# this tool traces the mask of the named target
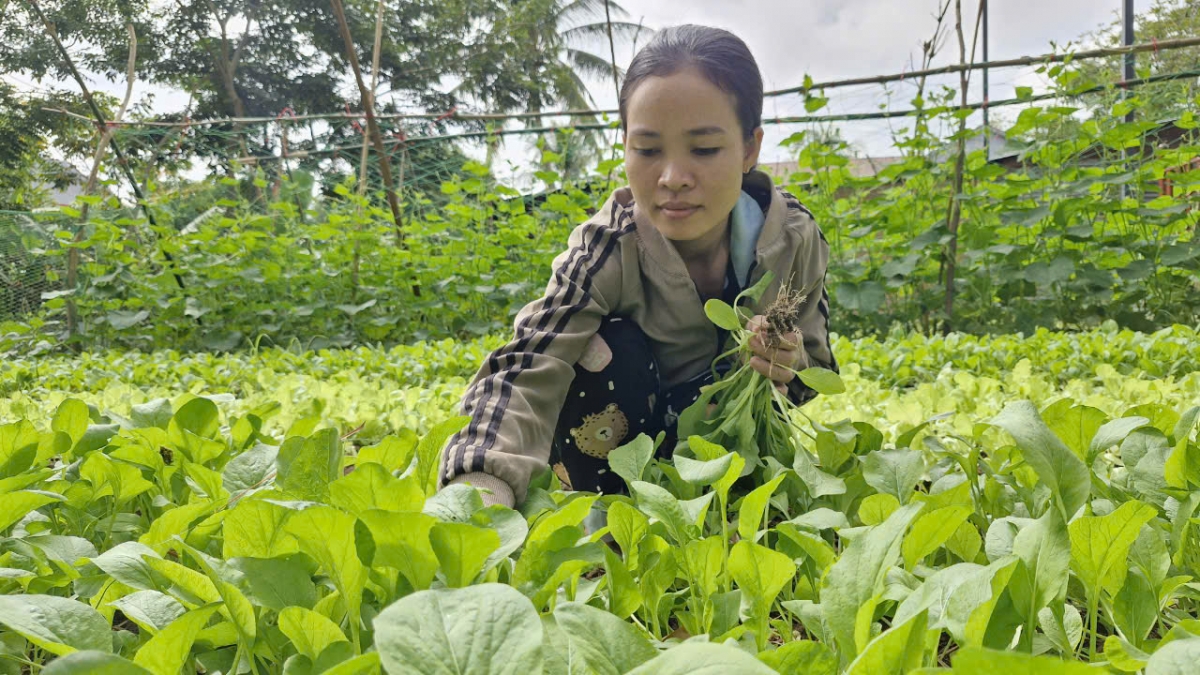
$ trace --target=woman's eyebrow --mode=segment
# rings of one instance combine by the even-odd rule
[[[689,136],[696,136],[724,134],[725,130],[721,127],[717,126],[709,126],[690,129],[685,133]],[[630,135],[639,137],[660,138],[661,134],[659,132],[643,129],[637,129],[632,131]]]

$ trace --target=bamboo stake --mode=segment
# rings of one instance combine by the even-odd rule
[[[57,31],[44,14],[36,0],[26,0],[31,6],[56,46],[80,88],[87,104],[95,116],[94,122],[101,130],[106,129],[108,125],[69,53],[58,37]],[[121,168],[127,179],[138,203],[153,228],[157,228],[157,222],[118,143],[112,138],[110,144]],[[179,288],[184,291],[185,286],[179,272],[173,271],[173,276]],[[160,246],[160,250],[167,262],[174,266],[174,260],[170,253]]]
[[[127,83],[125,93],[115,118],[119,122],[124,116],[132,97],[136,73],[137,38],[133,24],[129,23],[126,27],[129,38],[129,53],[126,72]],[[95,191],[98,183],[100,165],[112,139],[114,128],[108,125],[99,137],[88,179],[83,189],[83,194],[91,196]],[[78,269],[80,258],[80,247],[72,247],[68,253],[66,286],[74,292],[78,289]],[[78,315],[73,292],[67,299],[66,303],[68,339],[75,336],[78,328]],[[86,230],[91,203],[85,202],[80,210],[79,227],[72,241],[77,244],[83,241]],[[77,343],[74,350],[79,351]]]
[[[365,85],[341,0],[329,0],[337,19],[344,44],[347,58],[352,68],[359,91],[367,122],[368,130],[379,159],[381,172],[385,186],[387,200],[393,216],[398,245],[403,246],[404,242],[401,214],[393,180],[390,163],[373,109],[373,98]]]

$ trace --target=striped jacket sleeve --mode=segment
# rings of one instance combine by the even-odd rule
[[[806,361],[798,370],[810,367],[817,367],[839,372],[839,367],[831,345],[829,328],[830,300],[825,281],[829,257],[829,244],[810,213],[796,201],[788,205],[803,210],[811,224],[811,231],[797,251],[793,269],[797,282],[794,287],[801,287],[808,291],[801,306],[801,313],[798,324],[801,333]],[[817,393],[806,385],[797,377],[788,384],[788,397],[798,405],[804,404],[816,397]]]
[[[531,477],[547,465],[553,434],[567,392],[574,377],[574,366],[605,316],[614,310],[620,294],[621,268],[617,242],[633,229],[632,219],[612,202],[613,217],[606,222],[589,221],[573,230],[567,249],[553,260],[551,276],[543,297],[525,306],[516,316],[512,340],[489,355],[469,385],[463,399],[462,414],[471,417],[467,425],[449,440],[442,454],[441,485],[465,482],[493,493],[486,501],[511,505],[523,502]]]

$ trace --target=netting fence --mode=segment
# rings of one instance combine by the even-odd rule
[[[287,109],[272,117],[213,120],[157,119],[99,125],[84,112],[56,111],[107,132],[130,160],[122,167],[107,161],[101,188],[69,205],[30,212],[0,211],[0,333],[79,338],[91,326],[133,327],[160,313],[194,323],[213,345],[244,344],[254,326],[224,325],[221,302],[260,303],[261,322],[269,330],[329,312],[338,319],[306,324],[301,332],[334,335],[331,345],[395,335],[386,312],[364,325],[356,316],[401,286],[405,293],[390,300],[426,318],[446,292],[461,298],[458,323],[404,334],[408,337],[467,329],[481,333],[504,326],[507,316],[471,323],[471,315],[514,306],[543,283],[544,263],[565,241],[565,235],[621,178],[614,110],[566,111],[519,115],[497,115],[453,110],[417,115],[375,114],[380,138],[371,138],[362,112],[299,115]],[[852,110],[884,87],[919,80],[932,91],[938,80],[980,67],[980,63],[801,86],[769,93],[767,125],[783,136],[792,131],[814,132],[836,124],[923,120],[942,122],[941,139],[952,140],[958,115],[1007,107],[1010,121],[1061,103],[1081,107],[1090,95],[1113,101],[1142,86],[1174,86],[1181,100],[1196,96],[1200,59],[1195,69],[1074,88],[1060,85],[1043,94],[967,103],[944,81],[941,101],[926,108],[864,112]],[[506,138],[536,150],[530,171],[541,189],[518,189],[493,180]],[[1072,56],[1057,54],[993,63],[993,67],[1042,71]],[[139,289],[161,291],[174,285],[180,290],[178,303],[157,298],[158,308],[139,302]],[[1200,38],[1131,47],[1128,52],[1198,47]],[[321,279],[347,278],[347,293],[322,299]],[[1123,157],[1110,147],[1091,166],[1106,171]],[[772,169],[783,183],[795,168],[794,159]],[[91,316],[79,316],[76,307],[87,290]],[[267,295],[252,298],[241,287],[258,285]],[[385,184],[381,156],[390,163],[391,185]],[[1152,120],[1139,131],[1156,133],[1162,120]],[[395,192],[399,209],[388,209],[387,191]],[[1172,169],[1186,179],[1187,161]],[[287,292],[289,307],[280,307],[280,292]],[[1100,56],[1124,52],[1094,49]],[[134,184],[145,199],[132,198]]]

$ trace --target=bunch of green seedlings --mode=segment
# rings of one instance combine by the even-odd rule
[[[745,461],[742,477],[759,470],[765,480],[776,473],[780,465],[793,468],[815,494],[821,494],[840,481],[817,467],[815,459],[800,440],[805,435],[815,440],[812,433],[797,423],[793,413],[798,414],[820,429],[773,381],[753,368],[750,362],[753,355],[751,340],[756,333],[749,325],[752,314],[742,303],[744,299],[756,304],[776,276],[769,269],[760,280],[736,296],[733,307],[719,299],[710,299],[705,305],[706,314],[715,325],[729,331],[731,347],[713,361],[714,383],[702,388],[699,398],[681,413],[678,423],[679,439],[697,436],[738,453]],[[784,345],[786,334],[795,333],[798,345],[803,343],[798,323],[802,306],[811,289],[792,289],[785,283],[772,303],[763,310],[765,328],[760,336],[768,350]],[[842,393],[845,389],[839,377],[831,371],[816,367],[797,370],[785,364],[771,362],[774,368],[789,370],[806,385],[821,394]],[[733,364],[723,377],[718,375],[718,364],[724,361]]]

